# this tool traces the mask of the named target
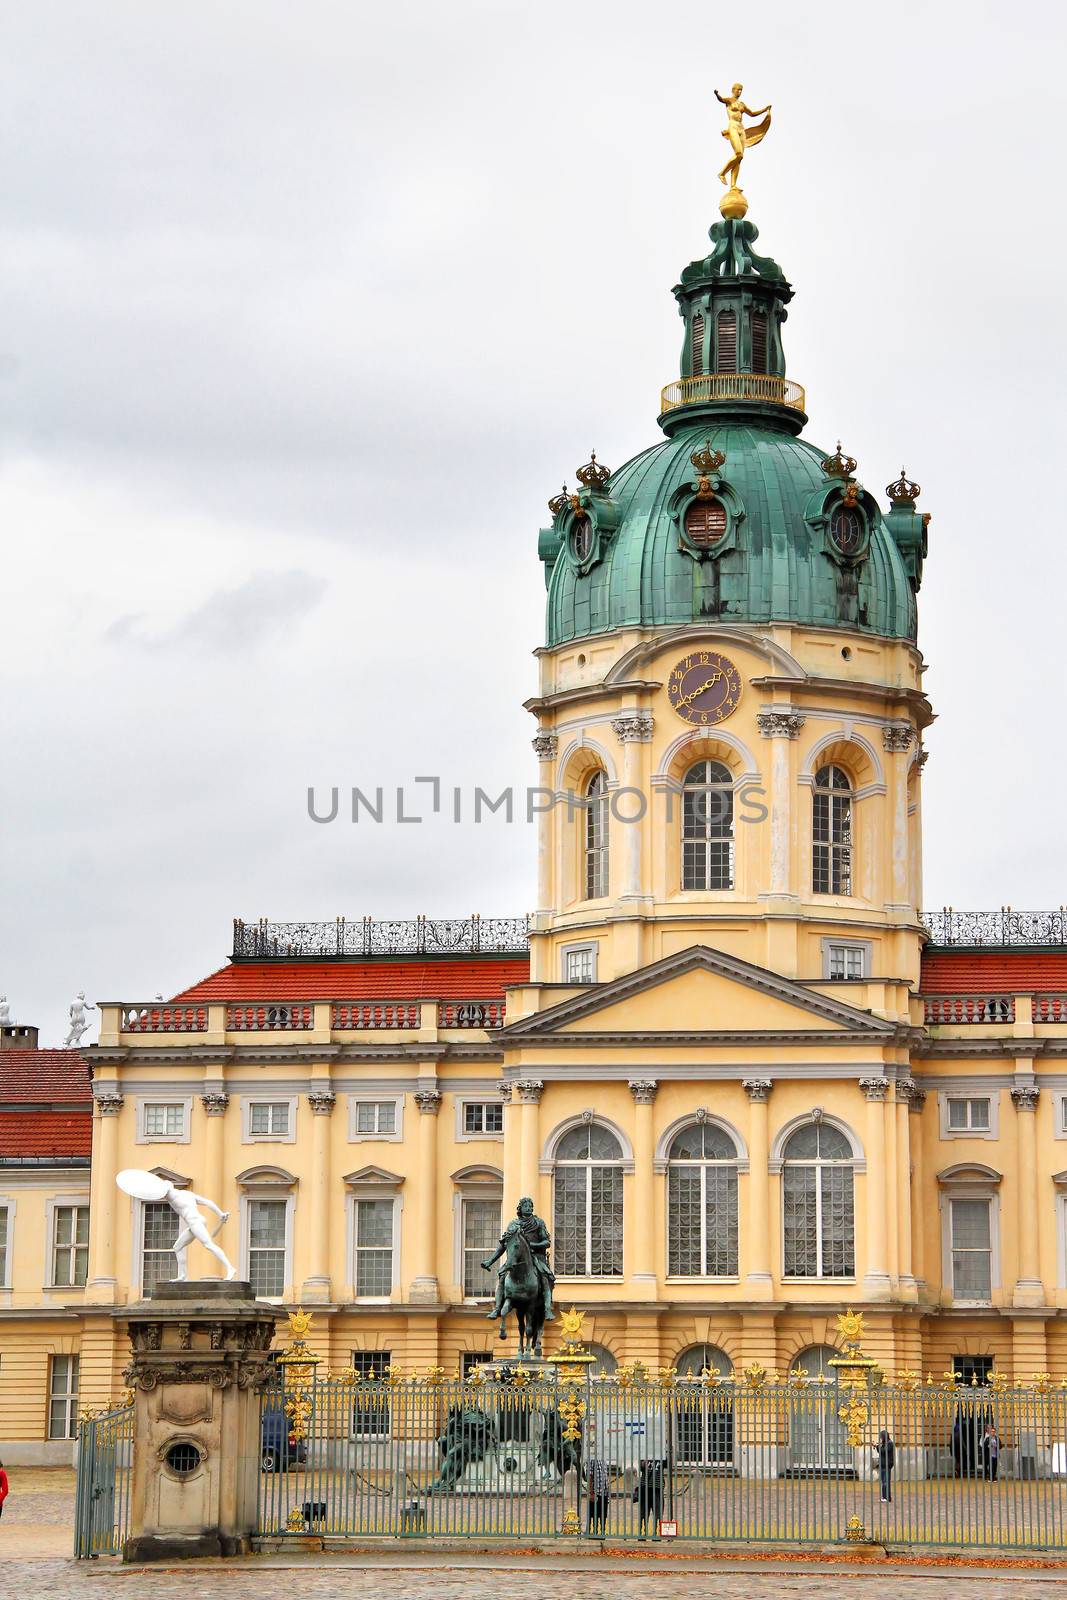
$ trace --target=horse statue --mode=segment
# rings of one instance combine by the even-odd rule
[[[542,1352],[542,1336],[545,1317],[545,1302],[541,1275],[537,1269],[531,1248],[521,1228],[512,1224],[501,1241],[506,1264],[501,1273],[502,1299],[500,1313],[500,1340],[507,1339],[507,1316],[513,1309],[516,1314],[519,1336],[518,1356],[540,1356]]]

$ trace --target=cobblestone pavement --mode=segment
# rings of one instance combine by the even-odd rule
[[[325,1559],[280,1569],[261,1562],[124,1570],[105,1564],[76,1564],[71,1561],[5,1561],[0,1537],[0,1592],[5,1598],[32,1595],[34,1600],[295,1600],[451,1600],[467,1600],[475,1586],[495,1591],[504,1583],[516,1600],[705,1600],[713,1592],[716,1600],[870,1600],[872,1580],[891,1586],[892,1600],[954,1600],[962,1593],[985,1600],[1063,1600],[1064,1579],[1037,1573],[1005,1576],[997,1572],[945,1569],[939,1576],[902,1574],[875,1567],[866,1573],[704,1570],[700,1572],[665,1572],[658,1563],[638,1572],[605,1558],[603,1571],[544,1561],[539,1567],[510,1565],[498,1559],[449,1570],[422,1563],[401,1569]]]

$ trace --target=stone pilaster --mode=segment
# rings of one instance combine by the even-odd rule
[[[124,1096],[117,1088],[101,1087],[94,1092],[96,1123],[94,1131],[91,1192],[91,1260],[86,1296],[87,1302],[105,1304],[113,1302],[116,1284],[114,1257],[115,1209],[117,1198],[115,1179],[118,1169],[118,1117],[124,1105]]]
[[[310,1236],[308,1240],[308,1275],[303,1284],[302,1297],[307,1303],[327,1303],[331,1300],[330,1258],[331,1120],[336,1100],[336,1094],[326,1086],[317,1086],[308,1092],[307,1099],[312,1112],[312,1170],[310,1182]]]
[[[653,1105],[658,1087],[657,1081],[649,1079],[630,1080],[629,1087],[635,1103],[634,1161],[632,1223],[633,1245],[631,1279],[638,1298],[655,1298],[657,1280],[654,1237],[655,1198],[653,1161],[654,1156]]]
[[[796,740],[806,721],[804,714],[784,709],[760,711],[757,715],[757,723],[762,737],[772,741],[771,760],[771,852],[769,898],[789,897],[792,891],[791,836],[792,796],[790,742]]]
[[[886,1171],[885,1102],[890,1083],[885,1077],[868,1077],[858,1081],[868,1103],[866,1192],[867,1198],[867,1259],[862,1291],[869,1299],[888,1299],[890,1294],[890,1281],[887,1265],[887,1238],[886,1215],[887,1194]]]
[[[769,1128],[769,1099],[773,1086],[771,1080],[764,1078],[743,1079],[742,1086],[750,1102],[748,1133],[749,1164],[748,1183],[748,1230],[746,1286],[750,1297],[771,1299],[773,1292],[770,1225]]]
[[[1017,1246],[1018,1276],[1013,1292],[1013,1305],[1019,1307],[1035,1307],[1043,1305],[1045,1298],[1040,1272],[1038,1219],[1041,1205],[1038,1174],[1036,1130],[1036,1109],[1040,1091],[1036,1084],[1014,1086],[1010,1092],[1016,1113],[1017,1145]]]
[[[544,1087],[543,1081],[536,1079],[523,1079],[517,1083],[520,1118],[519,1173],[520,1195],[534,1198],[536,1206],[538,1195],[539,1105]],[[505,1196],[505,1207],[511,1206],[518,1197]]]
[[[410,1296],[412,1303],[436,1304],[440,1298],[436,1268],[437,1254],[437,1121],[442,1097],[437,1088],[424,1088],[415,1092],[413,1097],[419,1110],[418,1151],[419,1160],[416,1193],[416,1273],[411,1285]]]

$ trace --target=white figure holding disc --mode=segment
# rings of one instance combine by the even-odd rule
[[[228,1219],[230,1213],[222,1211],[213,1201],[190,1191],[176,1189],[172,1183],[156,1174],[138,1169],[125,1169],[117,1175],[116,1182],[122,1191],[144,1202],[167,1202],[176,1214],[182,1226],[172,1248],[175,1255],[177,1269],[174,1281],[187,1281],[187,1254],[189,1246],[195,1239],[224,1266],[227,1280],[235,1279],[237,1270],[214,1240],[198,1208],[204,1205],[219,1218],[219,1229]]]

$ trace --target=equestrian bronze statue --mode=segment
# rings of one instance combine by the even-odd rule
[[[553,1319],[552,1291],[555,1280],[547,1259],[551,1239],[544,1221],[534,1213],[533,1199],[523,1196],[516,1209],[516,1216],[505,1229],[496,1252],[481,1264],[487,1271],[503,1257],[503,1263],[498,1270],[498,1284],[495,1304],[487,1317],[500,1319],[500,1339],[507,1339],[507,1313],[515,1310],[519,1331],[519,1355],[541,1356],[543,1324]]]

